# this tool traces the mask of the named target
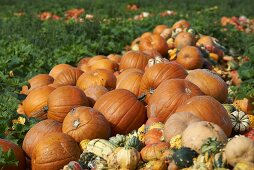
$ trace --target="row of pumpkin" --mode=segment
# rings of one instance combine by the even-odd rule
[[[249,131],[253,128],[253,116],[239,111],[229,113],[221,103],[228,103],[228,87],[224,80],[213,72],[210,60],[219,61],[224,54],[222,47],[214,37],[197,35],[186,20],[181,20],[170,28],[165,25],[158,25],[152,32],[146,33],[134,40],[129,51],[122,56],[114,54],[107,56],[100,55],[81,59],[76,67],[66,64],[60,64],[53,67],[49,74],[39,74],[29,80],[29,86],[23,86],[21,93],[27,95],[26,99],[19,105],[18,112],[31,117],[35,117],[42,120],[31,129],[25,137],[22,147],[26,154],[31,159],[32,169],[60,169],[69,162],[76,160],[80,157],[80,162],[85,157],[85,163],[78,163],[79,168],[88,169],[98,167],[94,165],[89,167],[88,165],[99,157],[99,164],[104,163],[102,168],[131,169],[137,169],[140,162],[149,162],[144,165],[144,169],[156,169],[150,161],[158,161],[163,152],[166,158],[161,161],[161,169],[171,168],[174,164],[176,168],[190,167],[193,163],[193,158],[202,153],[200,149],[207,139],[209,144],[219,148],[215,153],[221,153],[222,145],[226,144],[228,137]],[[254,151],[254,142],[242,136],[240,139],[247,142],[243,149],[241,144],[235,148],[240,154],[237,158],[226,156],[228,164],[224,162],[222,166],[233,166],[242,161],[247,161],[249,165],[254,162],[254,157],[249,153]],[[174,148],[174,144],[169,142],[178,135],[182,135],[180,145],[188,148]],[[81,150],[77,143],[87,143],[81,156]],[[145,126],[149,129],[149,121],[154,130],[144,130],[138,128]],[[114,135],[121,142],[111,142]],[[72,162],[72,166],[64,167],[74,169],[77,164]],[[121,153],[119,148],[124,146],[125,150]],[[148,136],[152,135],[151,140],[141,136]],[[145,158],[155,155],[156,159]],[[249,107],[248,113],[252,112],[253,108]],[[125,157],[118,158],[118,154]],[[105,141],[111,137],[111,141]],[[118,161],[112,163],[113,159]],[[234,106],[230,105],[229,110]]]

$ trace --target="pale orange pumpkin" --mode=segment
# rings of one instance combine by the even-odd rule
[[[67,64],[57,64],[59,65],[55,65],[51,70],[49,73],[49,75],[53,77],[55,79],[59,73],[65,69],[73,67],[71,65]]]
[[[117,63],[120,63],[121,59],[121,55],[115,54],[111,54],[107,56],[108,59]]]
[[[208,70],[204,69],[196,69],[188,72],[188,77],[187,75],[186,79],[198,86],[201,90],[203,92],[207,95],[214,97],[217,100],[222,103],[226,101],[227,99],[228,92],[228,88],[226,82],[218,75]]]
[[[94,109],[90,107],[82,106],[74,108],[67,114],[63,122],[62,132],[67,134],[74,138],[76,142],[80,142],[85,139],[98,139],[96,138],[103,139],[107,139],[110,137],[111,133],[111,128],[109,124],[105,118],[101,113]]]
[[[114,74],[110,71],[103,69],[99,69],[85,73],[82,74],[77,81],[76,87],[77,86],[83,90],[83,91],[92,86],[99,85],[103,86],[110,90],[115,88],[116,84],[116,78]]]
[[[175,113],[177,108],[186,101],[191,98],[198,95],[203,95],[203,93],[197,86],[190,82],[186,80],[182,79],[169,79],[171,80],[166,80],[161,83],[155,90],[153,94],[150,98],[148,102],[147,109],[147,113],[148,117],[158,117],[161,122],[165,122],[173,113]]]
[[[182,48],[177,55],[177,57],[176,62],[182,65],[185,69],[190,70],[197,69],[202,67],[204,62],[201,51],[196,47],[192,46],[187,46],[183,48]]]
[[[230,136],[232,129],[232,124],[229,116],[226,110],[221,103],[220,104],[217,100],[210,96],[194,96],[181,105],[176,109],[176,112],[189,112],[203,120],[215,123],[216,124],[221,127],[227,136]]]
[[[169,27],[166,25],[158,25],[153,29],[153,33],[158,34],[160,34],[167,28]]]
[[[56,120],[60,122],[63,122],[64,119],[70,110],[78,106],[89,106],[89,103],[87,98],[85,94],[82,90],[77,87],[73,86],[63,86],[54,90],[48,97],[47,105],[48,107],[48,115],[47,113],[48,118],[50,118]]]
[[[94,61],[93,62],[90,66],[90,63],[89,65],[91,69],[92,70],[103,69],[108,70],[112,72],[114,72],[118,70],[118,64],[115,62],[108,59],[103,59]]]
[[[92,64],[93,66],[93,63],[99,60],[103,59],[107,59],[107,57],[103,55],[97,55],[92,57],[91,57],[88,62],[87,65],[91,66]]]
[[[191,46],[195,45],[196,40],[193,34],[192,34],[188,32],[181,32],[176,36],[175,41],[175,48],[179,49],[179,50],[187,46]]]
[[[100,97],[109,91],[106,87],[98,85],[94,85],[96,86],[92,86],[86,89],[84,92],[86,95],[88,99],[89,103],[89,104],[92,108],[99,97]]]

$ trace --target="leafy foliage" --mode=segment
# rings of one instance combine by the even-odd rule
[[[3,151],[1,147],[0,148],[0,167],[5,167],[3,166],[9,165],[18,166],[19,161],[17,161],[13,150],[11,149],[10,149],[6,152]]]

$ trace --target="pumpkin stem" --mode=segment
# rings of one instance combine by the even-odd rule
[[[191,90],[189,88],[185,88],[185,92],[189,94],[191,93]]]
[[[76,128],[78,127],[80,123],[79,119],[75,120],[73,123],[73,127]]]
[[[48,110],[48,106],[44,106],[39,110],[31,113],[33,116],[34,117],[41,119],[46,119],[44,118],[45,112],[46,114]]]
[[[146,93],[142,93],[139,97],[138,95],[138,100],[142,102],[143,101],[144,101],[146,97]]]
[[[150,87],[149,89],[149,93],[152,94],[154,93],[154,88]]]

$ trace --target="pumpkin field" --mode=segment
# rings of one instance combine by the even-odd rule
[[[0,170],[181,170],[254,170],[254,5],[252,0],[161,0],[157,1],[141,0],[71,0],[22,0],[0,0]]]

